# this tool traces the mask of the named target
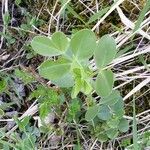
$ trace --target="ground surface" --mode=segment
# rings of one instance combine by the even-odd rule
[[[137,140],[142,149],[150,149],[150,91],[150,44],[150,33],[149,29],[150,17],[149,18],[150,8],[147,12],[138,31],[133,32],[135,24],[139,17],[141,11],[146,4],[146,0],[119,0],[113,5],[113,0],[94,0],[90,1],[86,0],[71,1],[63,0],[62,1],[56,0],[2,0],[0,3],[0,33],[1,37],[0,42],[0,122],[1,129],[0,136],[0,145],[1,149],[16,149],[20,150],[35,149],[47,150],[58,149],[78,150],[83,149],[87,150],[112,149],[124,149],[129,146],[133,150],[133,135],[136,136],[136,132],[132,130],[133,122],[133,98],[135,101],[135,116],[137,120]],[[54,97],[58,95],[52,91],[47,92],[48,89],[58,89],[54,85],[50,85],[48,81],[39,76],[37,68],[45,58],[35,53],[30,44],[34,36],[39,35],[49,36],[56,31],[62,31],[68,36],[83,28],[89,28],[93,30],[98,38],[106,34],[110,34],[116,41],[119,53],[119,58],[114,60],[111,64],[116,77],[115,88],[119,90],[124,100],[125,112],[125,116],[129,121],[130,128],[127,132],[120,134],[112,140],[103,143],[91,133],[88,124],[83,119],[85,112],[85,97],[82,93],[79,96],[82,104],[79,108],[78,102],[71,103],[70,100],[69,90],[64,89],[63,93],[60,97],[61,102],[56,102]],[[52,111],[41,124],[39,104],[43,103],[41,99],[44,99],[43,95],[51,98],[51,101],[55,100],[51,106]],[[107,7],[110,7],[102,16],[98,15],[99,16],[88,24],[89,19],[98,11]],[[68,116],[70,109],[78,111],[79,115],[78,120],[70,120],[70,116]],[[18,119],[26,118],[21,122]],[[39,91],[32,92],[37,89]],[[29,118],[25,116],[30,116]]]

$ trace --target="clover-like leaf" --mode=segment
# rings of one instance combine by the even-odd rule
[[[107,125],[111,128],[118,128],[119,121],[121,121],[116,117],[115,117],[111,118],[111,119],[107,121]]]
[[[71,73],[67,73],[67,74],[63,76],[58,79],[53,81],[52,79],[52,83],[60,87],[64,88],[68,88],[73,86],[74,85],[74,81],[73,77]]]
[[[98,68],[103,68],[107,66],[105,65],[108,65],[115,57],[117,51],[116,48],[116,44],[114,39],[108,35],[105,35],[98,41],[94,56],[95,58],[96,64]]]
[[[99,106],[97,105],[90,107],[87,111],[85,115],[85,119],[88,121],[92,121],[97,115],[99,110]]]
[[[104,120],[109,120],[110,119],[112,115],[110,111],[110,110],[107,105],[101,105],[99,108],[98,114],[97,115],[99,119]]]
[[[108,139],[108,137],[106,133],[105,132],[103,133],[98,133],[98,137],[97,135],[98,140],[102,142],[106,142]]]
[[[80,61],[90,58],[93,54],[96,47],[96,37],[94,33],[95,32],[90,31],[92,30],[86,29],[82,29],[84,30],[81,30],[76,33],[75,34],[72,38],[71,41],[70,45],[73,53],[78,59]]]
[[[113,92],[109,95],[105,97],[102,97],[100,101],[100,104],[104,104],[111,105],[115,104],[120,98],[121,97],[119,91],[115,90],[113,91],[111,91]]]
[[[57,48],[58,50],[62,51],[66,51],[69,45],[69,41],[65,34],[62,32],[55,32],[52,36],[52,38],[51,38],[54,44]]]
[[[104,70],[100,71],[96,79],[96,82],[95,89],[98,95],[100,95],[102,97],[110,96],[108,95],[112,92],[114,81],[114,76],[112,71],[110,70]]]
[[[116,116],[120,118],[121,117],[124,115],[124,103],[122,97],[120,97],[116,103],[112,105],[110,105],[110,107],[112,111]]]
[[[129,127],[129,123],[128,120],[127,120],[124,118],[123,117],[120,121],[119,125],[119,129],[121,132],[125,132],[128,131]]]
[[[57,56],[62,54],[67,50],[69,45],[69,41],[67,37],[61,32],[57,32],[53,34],[51,38],[44,36],[38,36],[34,37],[31,43],[31,45],[35,52],[36,52],[41,55],[45,56],[49,56],[49,57],[53,56]]]
[[[49,60],[48,60],[42,63],[39,68],[39,74],[43,77],[50,80],[56,80],[63,77],[70,71],[70,67],[71,67],[70,61],[69,61],[65,59],[59,59],[55,61]]]
[[[110,139],[113,139],[117,137],[119,132],[118,131],[117,129],[109,129],[109,131],[108,129],[106,133],[107,135]]]

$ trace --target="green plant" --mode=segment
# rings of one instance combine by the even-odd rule
[[[15,0],[15,4],[19,6],[21,2],[21,0]]]
[[[108,138],[113,139],[118,135],[119,131],[124,132],[128,131],[128,121],[123,118],[124,112],[123,100],[118,91],[113,90],[114,82],[115,81],[114,74],[110,68],[106,69],[107,65],[112,62],[116,55],[117,51],[115,41],[113,38],[108,35],[105,35],[98,40],[95,35],[90,29],[84,29],[74,34],[70,39],[65,35],[61,32],[57,32],[53,34],[51,38],[43,36],[36,36],[32,41],[31,46],[38,54],[49,57],[55,57],[55,60],[49,59],[43,62],[39,67],[39,74],[43,77],[49,80],[54,84],[61,88],[72,88],[71,95],[72,99],[79,97],[80,92],[90,98],[93,91],[95,90],[96,92],[101,98],[100,102],[98,104],[94,103],[91,107],[87,102],[87,108],[85,118],[92,126],[94,131],[92,132],[101,140],[107,140]],[[97,69],[95,72],[90,65],[90,58],[94,57],[95,62]],[[77,111],[78,107],[74,110]]]
[[[133,95],[133,148],[138,150],[139,148],[138,143],[138,139],[137,126],[136,114],[135,103],[135,98]]]
[[[52,112],[52,107],[57,106],[59,106],[61,103],[60,98],[59,100],[58,94],[54,91],[46,87],[42,86],[38,86],[36,90],[35,90],[31,93],[30,98],[31,99],[35,98],[38,99],[39,105],[39,110],[40,118],[43,119],[51,112]]]
[[[21,78],[25,85],[26,84],[33,82],[35,80],[33,76],[28,73],[28,72],[24,70],[16,69],[15,72],[15,76],[19,78],[20,80]]]
[[[20,80],[21,78],[25,85],[26,84],[33,82],[35,80],[33,76],[28,73],[28,72],[24,70],[16,69],[15,72],[16,78],[17,76]]]
[[[110,95],[106,97],[101,99],[100,103],[89,108],[86,113],[85,117],[90,123],[90,127],[94,126],[94,128],[92,128],[92,134],[97,136],[96,137],[100,140],[103,141],[103,142],[108,140],[108,138],[110,139],[114,139],[119,133],[120,132],[125,132],[127,131],[129,127],[128,122],[125,118],[123,118],[124,113],[123,100],[118,91],[113,91]]]
[[[4,26],[3,31],[4,32],[0,32],[0,35],[4,37],[4,40],[5,38],[7,42],[6,43],[7,46],[11,46],[10,45],[15,43],[16,39],[14,38],[12,34],[8,29],[8,27],[11,21],[10,15],[8,11],[6,12],[5,13],[3,17]]]
[[[1,78],[0,79],[0,94],[4,92],[6,90],[7,86],[7,81],[5,79]]]
[[[30,126],[30,119],[28,116],[21,120],[20,120],[16,117],[14,117],[14,119],[19,128],[19,132],[16,131],[11,134],[8,139],[5,138],[6,134],[4,129],[2,127],[0,130],[0,147],[2,147],[2,149],[7,150],[11,149],[16,150],[33,150],[37,149],[37,139],[40,135],[40,133],[39,129],[34,126]]]
[[[69,106],[68,117],[68,121],[70,121],[70,123],[73,119],[78,120],[78,114],[80,111],[81,107],[80,100],[76,98],[77,99],[73,99],[70,103]]]
[[[122,140],[121,144],[124,148],[125,146],[127,150],[135,150],[135,148],[138,150],[148,149],[150,145],[150,131],[146,131],[137,135],[139,136],[138,137],[136,141],[138,143],[133,142],[133,144],[131,138],[129,138]],[[133,134],[135,134],[134,132]]]

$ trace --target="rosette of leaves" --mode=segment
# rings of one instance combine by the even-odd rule
[[[72,98],[76,98],[77,95],[80,91],[87,95],[91,93],[91,91],[95,88],[98,95],[103,96],[109,95],[112,91],[114,79],[114,75],[110,69],[106,70],[104,68],[114,59],[116,52],[116,47],[114,39],[107,35],[103,36],[97,43],[96,40],[96,36],[91,30],[87,29],[83,29],[74,34],[70,40],[63,32],[55,32],[51,37],[41,36],[36,36],[32,41],[31,46],[38,54],[49,57],[56,57],[55,61],[51,59],[44,61],[39,67],[39,74],[43,77],[47,79],[51,80],[51,82],[58,86],[67,88],[69,87],[73,87],[72,92]],[[90,63],[89,58],[93,57],[94,56],[97,68],[99,72],[97,76],[96,83],[94,83],[95,87],[93,88],[93,71],[89,67]]]
[[[84,29],[76,33],[69,39],[64,33],[60,32],[56,32],[50,37],[40,36],[36,36],[33,40],[31,44],[32,47],[38,54],[49,57],[54,57],[55,55],[56,60],[49,59],[43,62],[39,67],[39,74],[43,77],[50,80],[51,82],[60,87],[66,88],[73,87],[72,94],[72,98],[76,98],[77,94],[81,91],[85,94],[90,94],[93,88],[92,87],[92,71],[88,68],[89,64],[89,60],[93,55],[96,48],[96,39],[95,35],[92,31],[87,29]]]
[[[109,35],[105,35],[98,40],[95,35],[90,29],[84,29],[77,32],[69,39],[64,33],[60,32],[56,32],[50,37],[40,36],[36,36],[33,40],[31,44],[32,48],[39,54],[50,58],[42,63],[39,67],[39,74],[61,88],[68,88],[72,87],[72,91],[71,95],[73,99],[77,97],[78,93],[81,92],[88,96],[91,92],[95,90],[97,94],[101,97],[100,104],[90,107],[87,111],[85,117],[87,121],[92,122],[96,119],[100,120],[99,121],[102,125],[101,129],[104,133],[99,134],[107,136],[106,137],[111,139],[117,136],[118,132],[121,131],[125,132],[128,127],[128,122],[123,118],[124,110],[123,105],[123,101],[118,91],[113,91],[114,81],[114,75],[111,69],[106,69],[107,65],[111,63],[116,56],[117,51],[116,46],[115,40],[111,37]],[[97,68],[97,72],[93,71],[90,67],[90,63],[89,59],[93,57]],[[93,78],[96,74],[96,80],[93,80]],[[51,58],[55,57],[55,59]]]

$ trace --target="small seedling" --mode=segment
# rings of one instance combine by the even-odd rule
[[[72,88],[71,97],[73,99],[78,97],[79,92],[81,92],[88,97],[95,91],[101,98],[100,102],[86,109],[85,119],[93,124],[91,126],[97,126],[101,124],[101,127],[97,130],[99,131],[97,137],[101,137],[103,134],[104,139],[113,139],[117,136],[119,132],[126,132],[128,129],[128,121],[123,118],[124,112],[123,100],[118,91],[113,90],[114,82],[114,74],[110,68],[106,69],[107,65],[113,61],[116,56],[117,51],[116,46],[115,40],[111,37],[109,35],[105,35],[98,40],[95,35],[91,30],[87,29],[82,30],[77,32],[69,39],[64,33],[60,32],[56,32],[50,37],[40,36],[36,36],[32,41],[31,46],[38,54],[49,57],[55,57],[55,60],[49,59],[45,61],[40,65],[38,69],[40,75],[44,78],[50,80],[54,84],[61,88]],[[93,57],[98,71],[94,71],[90,65],[90,60]]]

